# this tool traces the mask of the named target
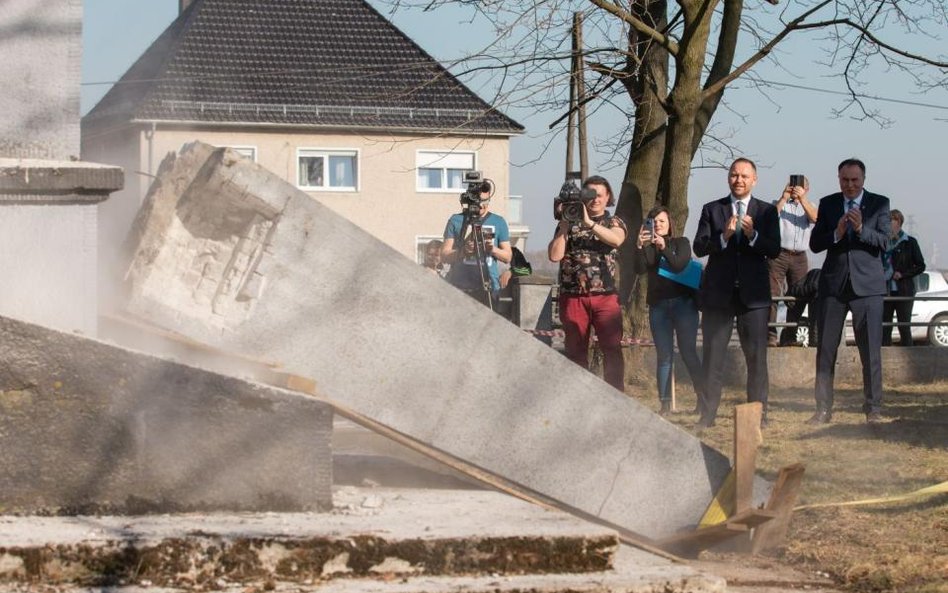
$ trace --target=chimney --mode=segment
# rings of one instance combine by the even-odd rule
[[[194,0],[179,0],[179,14],[184,12],[189,6],[192,2]]]

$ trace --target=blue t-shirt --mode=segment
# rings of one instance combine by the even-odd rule
[[[467,257],[452,264],[448,277],[449,281],[460,289],[476,289],[481,287],[476,258]],[[504,218],[491,212],[482,219],[481,225],[484,238],[493,235],[493,244],[499,247],[500,242],[510,242],[509,228]],[[444,232],[444,239],[453,239],[456,249],[463,249],[463,241],[460,234],[463,223],[463,214],[459,213],[450,217]],[[492,256],[486,255],[485,261],[489,273],[492,291],[500,290],[499,273],[497,262]]]

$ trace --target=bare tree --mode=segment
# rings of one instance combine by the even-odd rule
[[[574,11],[583,10],[585,25],[583,55],[586,66],[596,75],[586,77],[586,99],[589,112],[609,107],[627,116],[629,125],[607,141],[606,149],[627,159],[617,212],[636,229],[644,213],[656,203],[663,203],[670,212],[680,233],[688,217],[688,182],[692,166],[700,150],[702,161],[722,166],[734,156],[726,143],[710,143],[709,127],[729,84],[742,77],[756,83],[751,69],[763,59],[773,59],[775,48],[793,35],[806,34],[826,52],[822,66],[827,73],[841,78],[849,96],[837,113],[884,123],[882,115],[868,108],[861,90],[869,73],[898,71],[911,78],[920,89],[948,86],[948,59],[913,50],[919,40],[932,41],[948,30],[948,10],[942,0],[798,0],[780,5],[778,0],[570,0],[387,0],[394,8],[412,7],[430,11],[449,4],[466,6],[474,17],[486,17],[496,33],[483,50],[451,66],[456,75],[488,73],[495,77],[495,104],[514,103],[557,114],[551,127],[565,125],[568,106],[570,47],[570,22]],[[631,266],[623,266],[623,303],[633,303],[630,330],[638,334],[644,320],[641,289],[632,295]]]

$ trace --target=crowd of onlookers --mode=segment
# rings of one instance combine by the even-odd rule
[[[698,430],[714,425],[720,403],[725,355],[735,327],[747,367],[746,399],[762,403],[761,426],[768,426],[767,404],[769,388],[767,347],[794,344],[795,326],[807,305],[812,320],[811,344],[816,346],[815,412],[809,424],[829,423],[832,417],[834,368],[845,321],[850,314],[863,371],[864,411],[870,425],[882,421],[881,346],[892,344],[892,316],[897,317],[901,345],[910,346],[912,299],[883,299],[915,296],[915,279],[926,267],[917,241],[903,230],[904,217],[899,210],[890,210],[888,198],[865,190],[866,165],[858,159],[845,159],[837,168],[840,191],[811,202],[809,179],[792,174],[779,199],[772,202],[753,197],[758,171],[751,159],[737,158],[728,171],[729,195],[703,205],[693,241],[675,234],[672,213],[662,204],[649,210],[641,227],[630,233],[627,223],[607,210],[616,203],[609,181],[598,175],[584,180],[581,207],[568,216],[560,215],[548,251],[549,260],[559,264],[559,307],[566,357],[587,368],[591,332],[595,333],[602,356],[604,380],[623,391],[622,316],[617,287],[617,250],[631,234],[635,245],[632,263],[636,273],[646,275],[648,315],[657,361],[656,375],[661,414],[670,412],[673,358],[676,343],[697,395]],[[442,275],[449,263],[448,281],[489,303],[513,274],[530,272],[523,254],[511,247],[506,221],[488,210],[490,195],[486,192],[471,225],[468,215],[456,214],[447,223],[443,241],[427,245],[424,266]],[[790,296],[784,331],[777,322],[777,301]],[[808,253],[826,253],[821,269],[809,270]],[[700,359],[696,344],[699,324],[703,333]],[[501,274],[497,261],[510,264]],[[707,258],[703,268],[693,257]]]

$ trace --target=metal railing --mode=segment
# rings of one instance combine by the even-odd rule
[[[917,296],[884,296],[883,301],[893,302],[916,301],[948,301],[948,296]],[[896,327],[901,326],[926,327],[948,325],[948,321],[937,321],[934,320],[926,322],[913,322],[883,321],[883,327]],[[796,322],[770,322],[767,326],[780,328],[785,327],[797,327],[802,325]],[[798,299],[790,296],[773,296],[772,301],[794,302]],[[847,318],[846,326],[851,328],[851,320]]]

